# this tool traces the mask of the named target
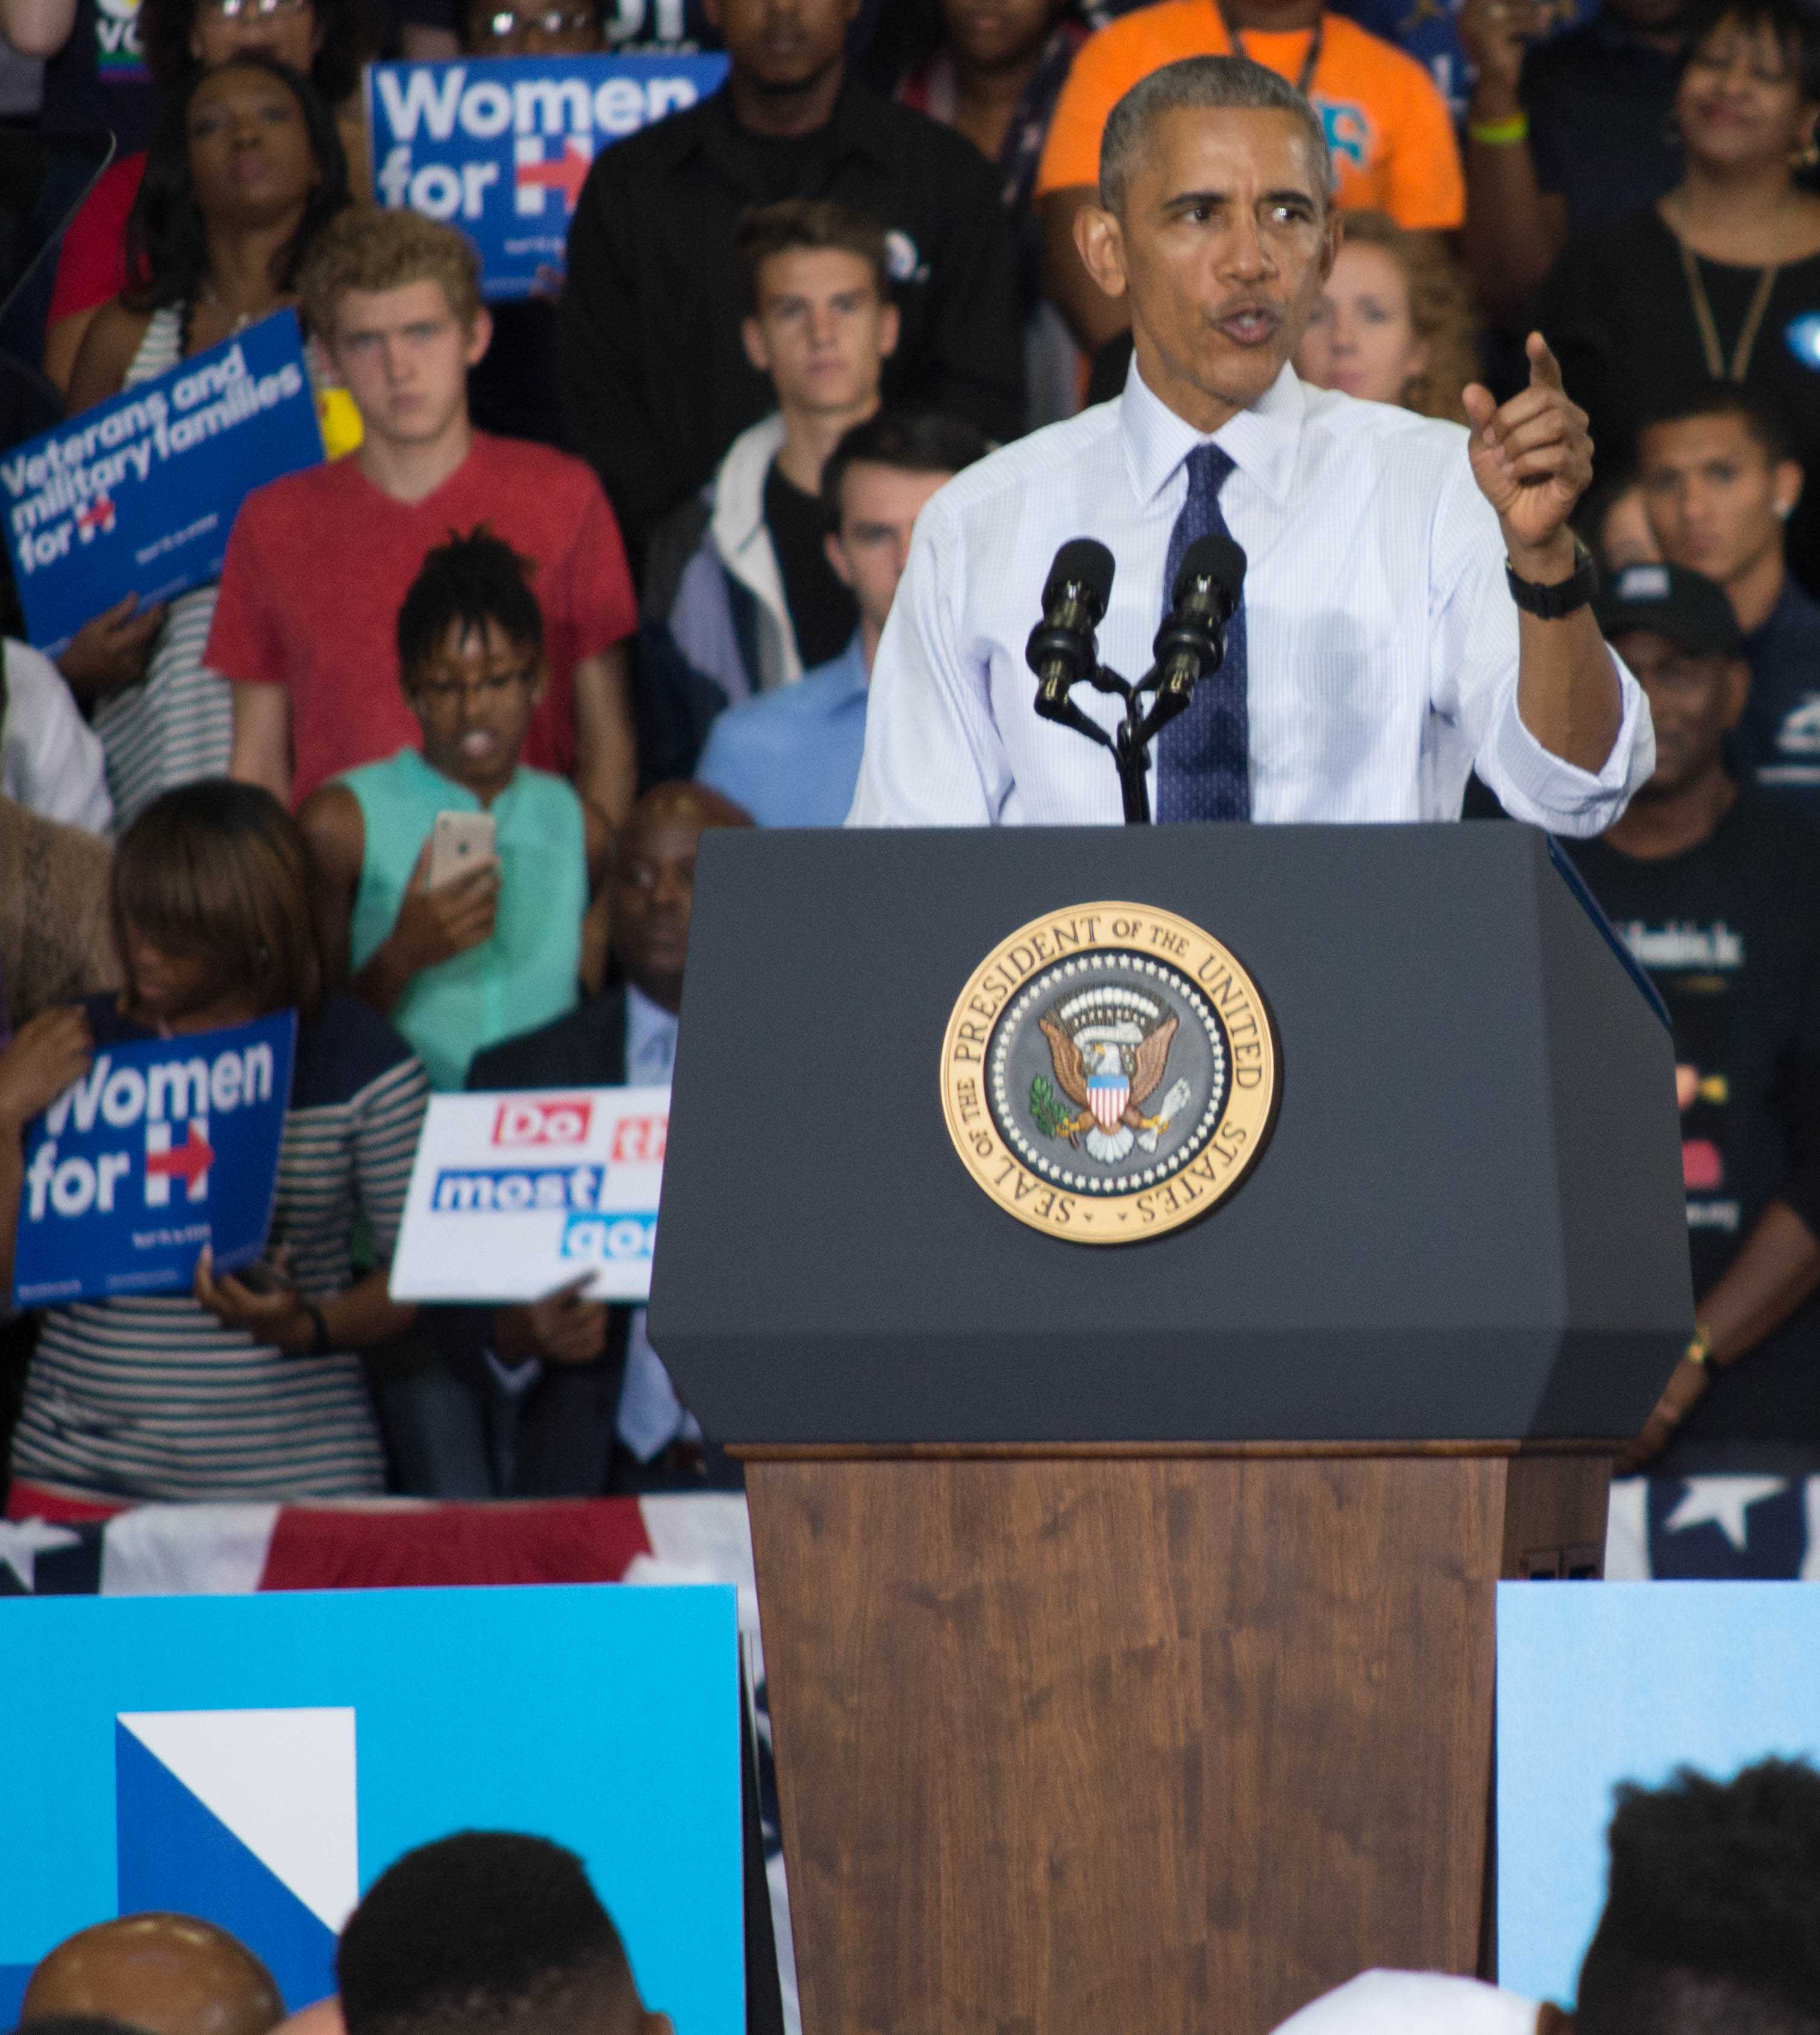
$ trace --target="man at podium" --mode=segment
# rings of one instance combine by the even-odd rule
[[[1480,386],[1465,392],[1471,430],[1303,386],[1289,363],[1338,246],[1329,152],[1319,115],[1277,74],[1241,58],[1208,57],[1168,65],[1131,88],[1107,120],[1098,206],[1080,214],[1077,244],[1100,288],[1130,301],[1134,363],[1121,398],[1017,442],[961,475],[925,507],[873,677],[863,764],[850,825],[1067,824],[1117,820],[1121,790],[1111,761],[1077,732],[1037,717],[1024,652],[1057,547],[1083,536],[1107,544],[1118,570],[1098,638],[1101,660],[1132,677],[1144,671],[1188,546],[1211,535],[1236,540],[1249,562],[1220,663],[1156,739],[1150,798],[1159,819],[1355,822],[1453,819],[1473,765],[1514,816],[1573,837],[1603,832],[1653,770],[1653,734],[1638,686],[1604,644],[1589,607],[1595,575],[1566,519],[1591,476],[1591,440],[1540,334],[1529,339],[1529,385],[1500,408]],[[1110,732],[1121,703],[1081,685],[1073,702]]]

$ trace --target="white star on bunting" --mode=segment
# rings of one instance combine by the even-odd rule
[[[1735,1475],[1687,1478],[1683,1496],[1663,1524],[1664,1532],[1677,1533],[1706,1522],[1717,1525],[1736,1552],[1746,1550],[1748,1533],[1745,1514],[1749,1507],[1788,1489],[1788,1479]]]

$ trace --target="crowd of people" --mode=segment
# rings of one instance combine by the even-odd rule
[[[706,827],[839,825],[859,784],[871,671],[924,504],[995,446],[1074,415],[1134,374],[1127,309],[1094,253],[1107,116],[1131,85],[1178,58],[1240,53],[1308,95],[1332,155],[1341,234],[1293,365],[1307,389],[1465,425],[1470,385],[1514,391],[1544,332],[1598,448],[1581,533],[1606,570],[1598,620],[1648,696],[1657,733],[1654,775],[1581,866],[1674,1013],[1699,1334],[1632,1457],[1670,1469],[1807,1467],[1820,1454],[1820,913],[1812,903],[1820,776],[1820,20],[1799,0],[1478,0],[1409,12],[1385,0],[720,0],[676,9],[284,0],[0,0],[0,36],[43,66],[43,216],[70,209],[62,141],[105,129],[118,145],[0,332],[32,323],[28,368],[74,416],[291,307],[302,325],[329,457],[254,491],[234,521],[218,582],[150,606],[131,594],[100,606],[54,660],[29,647],[11,601],[0,746],[0,1276],[8,1271],[24,1127],[103,1044],[297,1010],[301,1044],[262,1285],[200,1265],[190,1296],[70,1303],[9,1324],[11,1511],[43,1515],[152,1499],[606,1492],[737,1478],[679,1401],[637,1310],[561,1292],[529,1307],[416,1311],[388,1299],[385,1273],[425,1098],[434,1090],[666,1080],[675,1045],[695,848]],[[719,47],[724,85],[598,152],[572,210],[566,276],[528,299],[490,304],[477,251],[455,226],[372,202],[356,80],[363,58]],[[445,881],[431,841],[442,815],[484,815],[491,850]]]
[[[133,1914],[84,1928],[49,1950],[29,1974],[16,2035],[669,2035],[661,2002],[644,1999],[624,1942],[576,1855],[547,1839],[512,1832],[464,1830],[407,1851],[375,1878],[342,1927],[336,1949],[333,1994],[286,2011],[273,1977],[247,1947],[216,1924],[180,1914]],[[1656,1789],[1622,1784],[1608,1833],[1610,1869],[1606,1902],[1581,1967],[1574,2011],[1456,1976],[1372,1971],[1316,1999],[1281,2025],[1276,2035],[1814,2035],[1820,2027],[1820,1955],[1811,1921],[1820,1894],[1820,1775],[1806,1762],[1768,1758],[1720,1781],[1685,1768]]]

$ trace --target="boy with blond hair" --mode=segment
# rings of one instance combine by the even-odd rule
[[[301,305],[315,341],[359,408],[365,433],[359,450],[344,460],[283,477],[247,498],[230,536],[205,663],[234,683],[233,774],[296,804],[328,779],[420,740],[399,680],[393,625],[427,553],[456,529],[484,524],[534,565],[547,632],[549,684],[525,742],[525,762],[567,776],[612,821],[630,809],[635,768],[626,641],[636,625],[636,601],[615,519],[590,468],[552,448],[477,431],[469,421],[466,377],[492,336],[474,249],[457,230],[408,211],[364,209],[344,215],[318,239],[298,280]]]

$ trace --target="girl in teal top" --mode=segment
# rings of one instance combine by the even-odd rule
[[[607,854],[607,822],[565,780],[519,764],[522,740],[545,686],[542,616],[519,559],[483,528],[431,551],[405,599],[398,622],[400,668],[408,699],[423,729],[423,747],[355,769],[310,795],[298,814],[320,864],[323,927],[331,954],[345,954],[354,991],[387,1015],[422,1059],[437,1089],[459,1089],[476,1051],[562,1016],[578,1002],[583,918]],[[487,811],[494,821],[496,860],[432,890],[428,886],[431,837],[438,813]]]

